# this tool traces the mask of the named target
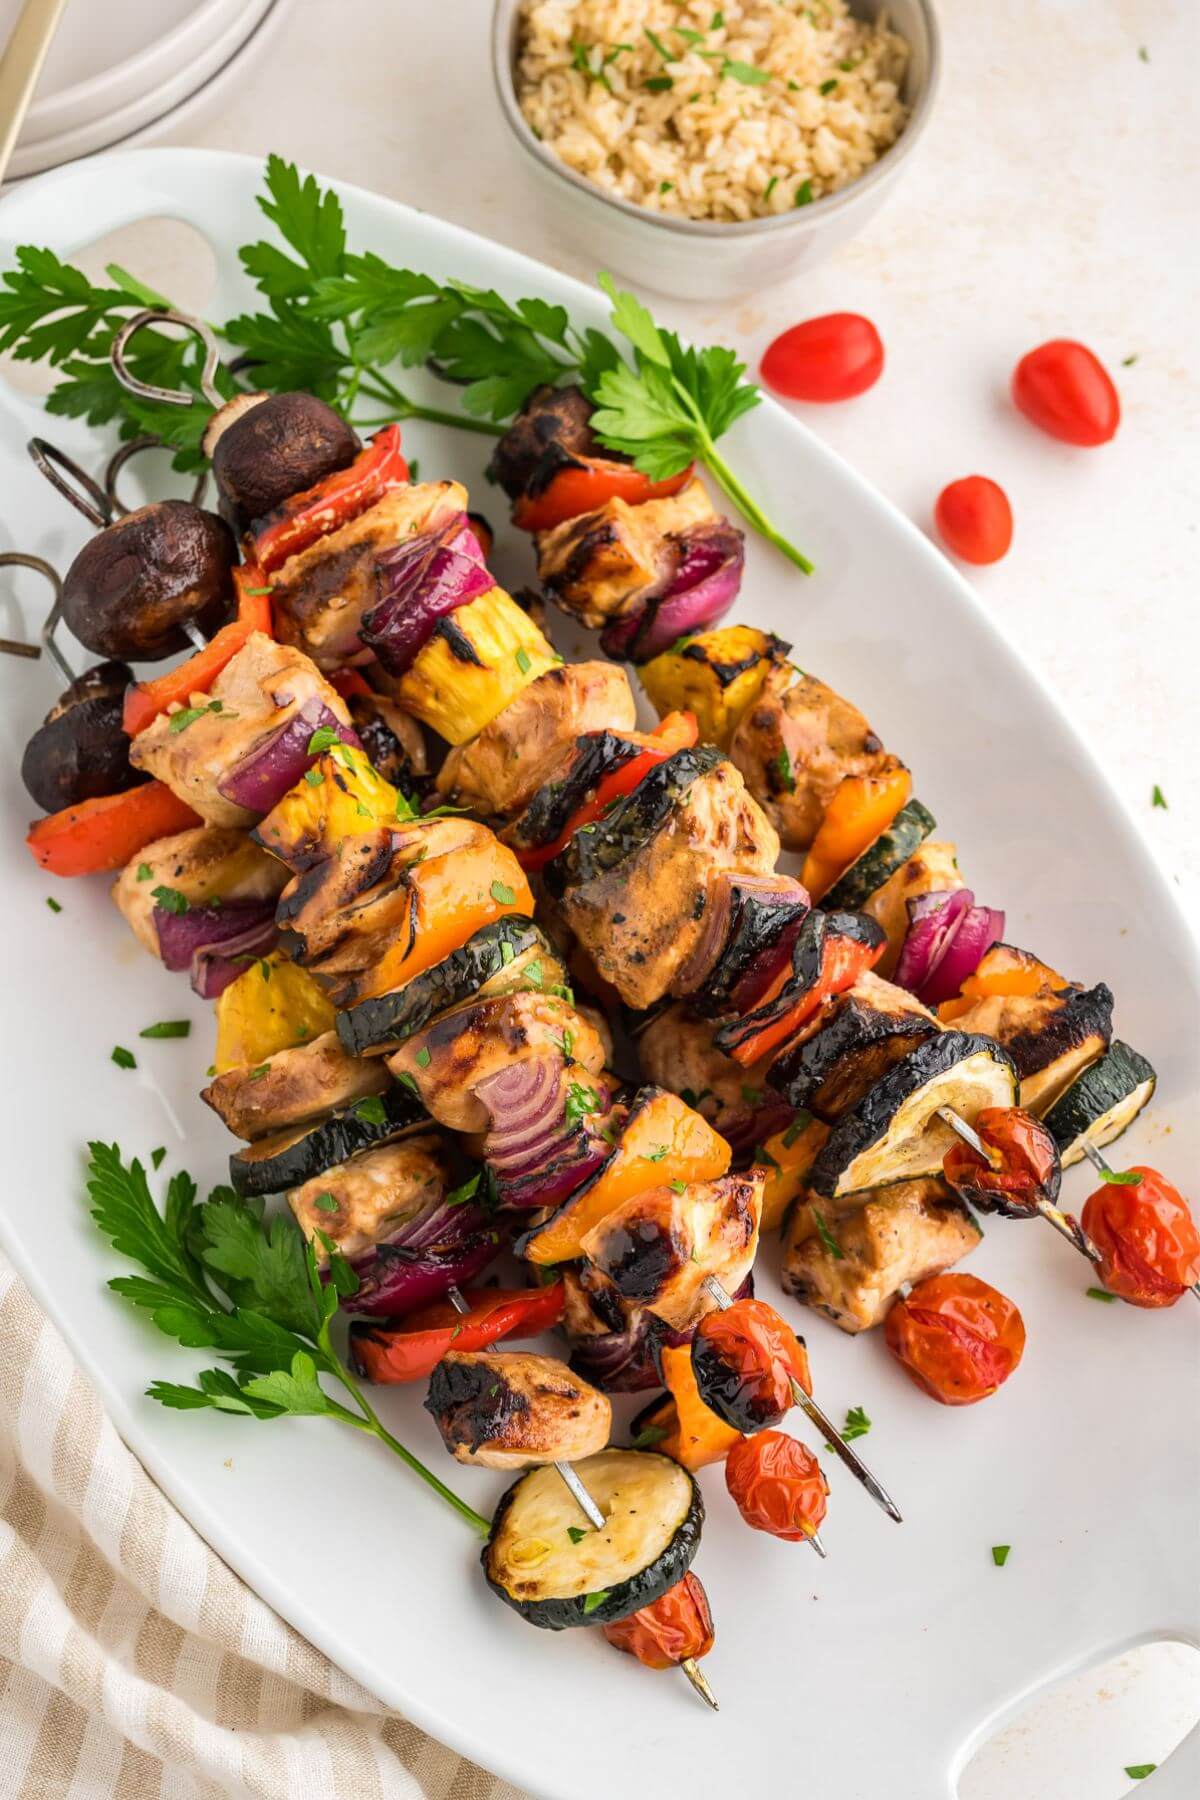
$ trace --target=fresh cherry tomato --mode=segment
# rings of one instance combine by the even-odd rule
[[[984,476],[972,475],[951,483],[939,494],[935,508],[935,520],[938,531],[951,552],[962,560],[977,565],[993,564],[1007,553],[1013,537],[1013,515],[1007,495],[998,484]]]
[[[1025,1344],[1025,1329],[1017,1306],[986,1283],[969,1274],[939,1274],[917,1285],[891,1308],[885,1324],[885,1342],[919,1388],[945,1405],[971,1405],[994,1393],[1019,1365]]]
[[[741,1433],[754,1433],[778,1423],[793,1405],[792,1378],[807,1392],[811,1392],[811,1379],[805,1347],[774,1308],[764,1301],[750,1298],[711,1312],[701,1320],[692,1339],[691,1360],[700,1397],[725,1423]]]
[[[846,400],[867,391],[880,377],[884,364],[884,346],[872,321],[858,314],[843,312],[810,319],[788,329],[773,341],[764,354],[759,368],[762,379],[772,390],[790,399],[825,403]]]
[[[1173,1305],[1200,1277],[1200,1235],[1184,1198],[1161,1174],[1146,1166],[1136,1165],[1126,1173],[1140,1177],[1135,1184],[1105,1182],[1087,1199],[1081,1221],[1102,1255],[1098,1270],[1106,1287],[1136,1307],[1157,1308]]]
[[[995,1165],[959,1139],[943,1157],[943,1177],[967,1203],[984,1212],[993,1212],[1009,1218],[1036,1217],[1040,1201],[1056,1202],[1061,1180],[1061,1163],[1056,1142],[1045,1125],[1021,1108],[985,1108],[975,1119],[975,1129],[982,1142],[997,1155]]]
[[[409,1314],[400,1325],[361,1321],[351,1331],[351,1350],[357,1372],[374,1383],[402,1383],[426,1378],[448,1350],[477,1351],[510,1336],[534,1336],[561,1320],[565,1295],[562,1281],[548,1287],[513,1290],[495,1289],[466,1289],[469,1311],[461,1316],[447,1299]]]
[[[1071,340],[1056,338],[1027,353],[1017,365],[1011,380],[1014,404],[1031,422],[1053,437],[1078,446],[1094,447],[1113,439],[1121,419],[1118,393],[1106,369],[1088,347]]]
[[[704,1588],[697,1577],[690,1572],[656,1601],[618,1621],[603,1627],[603,1636],[616,1648],[633,1655],[645,1666],[660,1670],[676,1666],[686,1660],[702,1658],[712,1649],[715,1639],[710,1608]]]
[[[727,1487],[747,1525],[794,1543],[812,1536],[825,1517],[828,1485],[816,1459],[797,1439],[775,1430],[766,1430],[743,1439],[729,1451],[725,1465]]]

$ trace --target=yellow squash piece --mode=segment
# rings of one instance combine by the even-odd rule
[[[758,699],[770,668],[785,659],[787,647],[775,636],[746,625],[733,625],[695,634],[657,655],[640,668],[641,681],[661,717],[674,710],[688,710],[696,715],[701,741],[725,749],[744,714]]]
[[[334,1027],[334,1010],[312,977],[299,966],[275,955],[253,962],[216,1000],[217,1042],[214,1064],[217,1075],[245,1066],[256,1068],[277,1052],[307,1043]]]
[[[254,829],[251,835],[259,844],[299,873],[335,851],[338,844],[347,838],[371,832],[397,821],[397,805],[402,823],[412,817],[408,801],[402,803],[397,789],[378,774],[364,753],[344,744],[321,756]]]
[[[538,627],[505,591],[497,586],[442,620],[400,681],[398,692],[403,706],[454,746],[474,738],[530,683],[561,661]]]

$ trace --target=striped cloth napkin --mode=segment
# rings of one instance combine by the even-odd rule
[[[440,1745],[378,1702],[301,1638],[234,1576],[169,1503],[123,1444],[57,1332],[0,1256],[0,1800],[217,1800],[224,1795],[296,1800],[522,1800],[520,1792]]]

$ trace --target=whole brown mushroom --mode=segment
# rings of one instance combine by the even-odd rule
[[[299,494],[352,462],[362,446],[355,432],[328,404],[310,394],[296,393],[239,395],[213,415],[204,435],[203,450],[210,458],[219,493],[222,515],[240,532]]]
[[[129,761],[130,739],[121,725],[124,693],[134,676],[125,662],[107,661],[85,672],[65,691],[26,745],[21,767],[23,782],[34,801],[47,812],[56,812],[90,799],[119,793],[150,778],[144,772],[133,769]]]
[[[152,662],[188,649],[190,641],[182,626],[191,621],[206,638],[230,620],[234,603],[232,573],[237,549],[229,529],[218,516],[179,499],[144,505],[98,533],[81,550],[67,572],[62,593],[63,618],[78,641],[100,656]]]

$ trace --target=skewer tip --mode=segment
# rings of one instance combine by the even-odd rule
[[[823,1544],[818,1531],[814,1528],[807,1535],[807,1539],[822,1560],[827,1560],[828,1553]]]
[[[719,1704],[707,1680],[695,1659],[690,1657],[683,1659],[679,1665],[694,1689],[714,1712],[720,1712]]]

